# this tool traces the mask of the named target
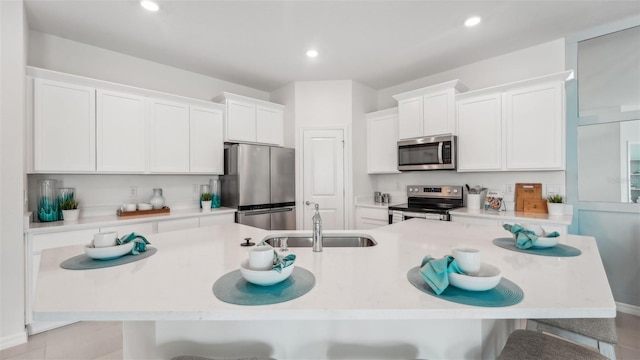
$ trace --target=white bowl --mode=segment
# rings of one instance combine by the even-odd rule
[[[246,260],[241,263],[240,271],[245,280],[256,285],[265,286],[273,285],[283,281],[287,279],[291,274],[295,266],[296,265],[292,264],[284,268],[283,268],[281,272],[277,272],[276,270],[254,270],[250,269],[248,264],[248,260]]]
[[[137,205],[137,209],[140,210],[150,210],[152,209],[152,205],[147,203],[138,203]]]
[[[534,248],[547,248],[552,247],[558,244],[559,242],[560,236],[556,237],[538,237],[536,241],[534,242],[533,247]]]
[[[482,263],[478,276],[470,276],[462,274],[452,273],[448,273],[448,278],[451,285],[465,290],[474,291],[484,291],[492,289],[496,287],[502,278],[500,270],[494,266],[486,263]]]
[[[96,248],[91,244],[85,246],[85,253],[90,257],[94,259],[101,260],[107,260],[117,258],[122,256],[130,252],[135,244],[133,241],[126,244],[106,247],[100,247]]]

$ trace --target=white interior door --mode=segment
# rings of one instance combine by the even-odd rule
[[[334,130],[305,130],[303,137],[303,201],[311,201],[319,204],[320,212],[323,222],[322,226],[323,230],[341,230],[345,228],[344,193],[344,132],[340,129]],[[313,207],[304,205],[303,210],[303,227],[308,230],[312,228],[312,217],[314,213]]]

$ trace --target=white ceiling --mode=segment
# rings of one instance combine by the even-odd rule
[[[640,1],[593,0],[589,1],[273,1],[214,1],[158,0],[162,10],[156,13],[145,12],[135,0],[25,0],[28,22],[31,29],[267,91],[273,90],[293,81],[351,79],[376,89],[383,88],[523,48],[560,38],[591,27],[640,14]],[[470,15],[481,15],[484,21],[476,28],[466,29],[462,22]],[[311,61],[305,55],[306,49],[317,48],[320,55]]]

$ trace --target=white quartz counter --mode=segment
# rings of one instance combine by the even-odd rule
[[[209,212],[203,212],[198,208],[171,210],[169,214],[147,215],[119,217],[115,214],[107,216],[99,216],[80,218],[74,222],[63,221],[47,222],[30,222],[24,231],[33,234],[57,232],[87,229],[91,228],[115,226],[166,220],[220,215],[233,213],[237,211],[231,208],[221,207],[213,209]]]
[[[290,248],[297,256],[296,265],[310,270],[316,277],[316,286],[302,297],[284,303],[262,306],[240,306],[221,302],[212,294],[212,286],[219,277],[238,268],[240,261],[246,257],[248,248],[239,246],[245,237],[252,237],[256,242],[272,232],[237,224],[227,224],[182,231],[149,235],[148,239],[159,252],[144,260],[115,267],[82,271],[60,269],[59,264],[67,258],[83,253],[82,245],[43,251],[34,305],[34,315],[37,320],[283,320],[397,319],[513,319],[536,318],[615,317],[615,305],[594,238],[571,235],[561,237],[561,243],[580,248],[581,256],[564,258],[537,256],[502,249],[492,244],[493,238],[509,236],[505,230],[450,222],[426,221],[415,219],[372,230],[350,232],[369,234],[378,242],[377,246],[365,248],[324,248],[323,252],[315,253],[309,248]],[[445,301],[418,291],[406,279],[408,269],[418,265],[425,255],[442,257],[455,245],[467,245],[481,250],[484,261],[499,267],[505,277],[519,285],[525,293],[523,301],[515,306],[494,308],[468,306]]]
[[[572,215],[551,215],[547,213],[537,213],[509,211],[496,211],[480,209],[459,208],[450,211],[452,216],[468,217],[497,220],[503,220],[517,222],[529,222],[534,221],[541,224],[551,224],[570,225],[572,221]]]

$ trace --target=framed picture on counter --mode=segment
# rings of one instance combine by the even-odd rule
[[[485,199],[484,208],[486,210],[501,211],[505,209],[504,200],[503,202],[504,195],[504,191],[499,191],[489,190],[486,195]]]

